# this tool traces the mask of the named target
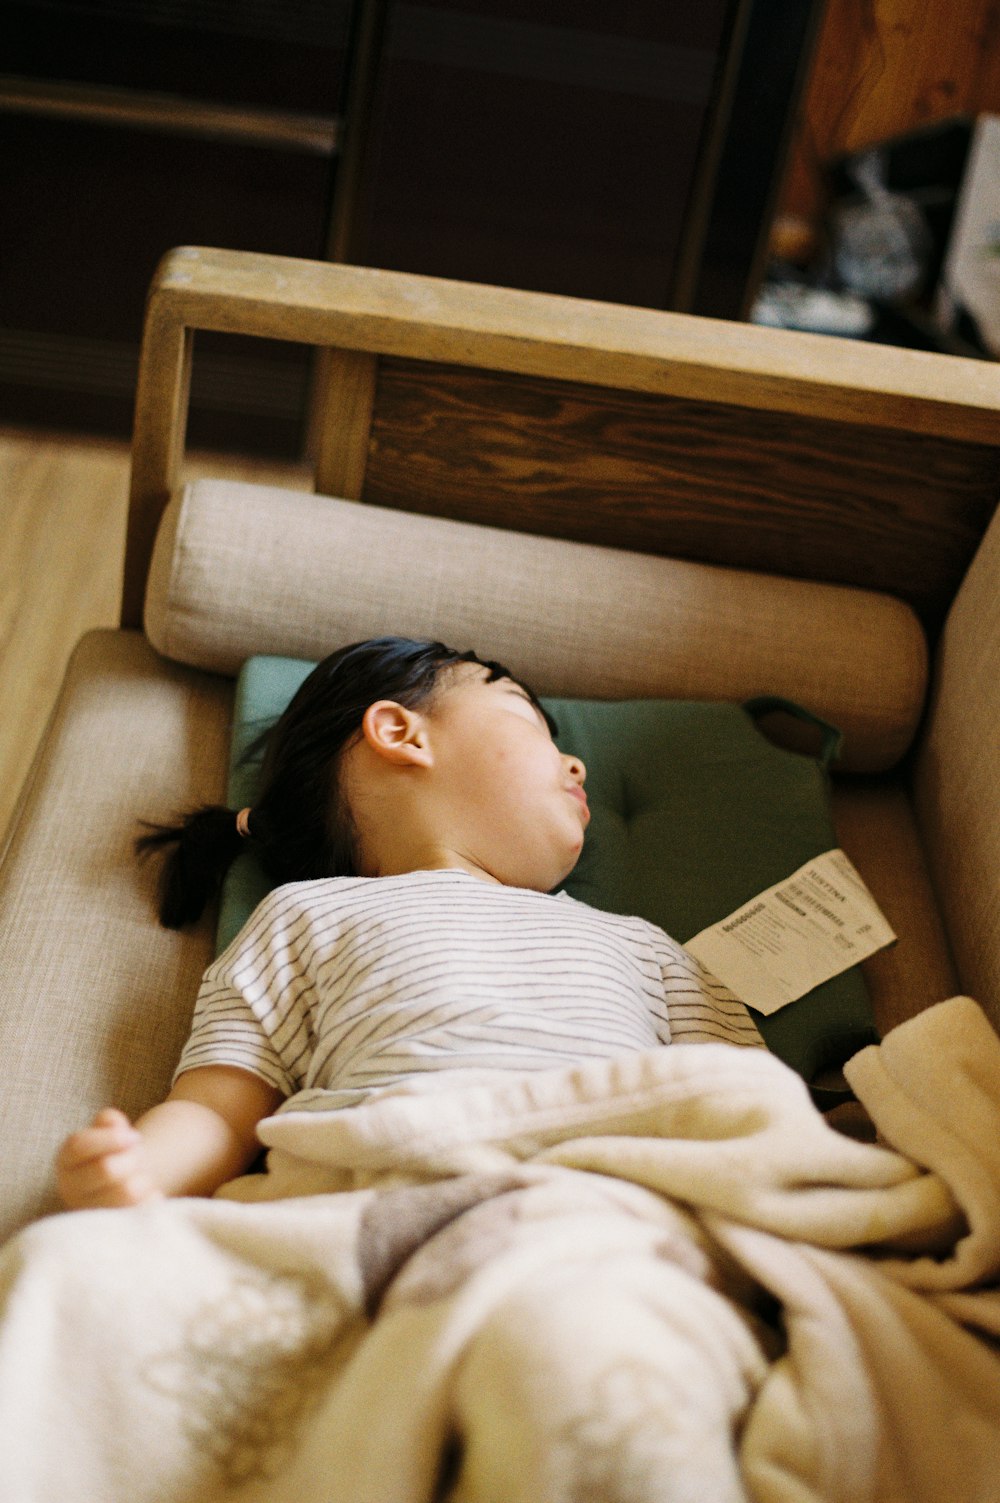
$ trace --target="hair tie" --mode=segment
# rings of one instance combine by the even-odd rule
[[[236,816],[236,828],[239,835],[244,838],[249,837],[251,832],[249,822],[251,811],[250,807],[245,807],[238,812]]]

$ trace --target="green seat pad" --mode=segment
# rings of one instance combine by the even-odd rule
[[[643,916],[683,943],[836,843],[830,816],[826,763],[837,738],[828,726],[823,758],[817,759],[776,746],[759,731],[755,716],[779,703],[770,699],[738,704],[655,700],[617,702],[547,699],[543,702],[559,726],[558,744],[584,759],[592,818],[580,863],[564,884],[570,895],[606,911]],[[867,989],[856,967],[828,981],[772,1016],[754,1015],[770,1049],[809,1081],[877,1038]],[[233,808],[254,803],[258,766],[245,756],[256,737],[275,720],[314,665],[302,660],[262,656],[249,659],[238,678],[228,794]],[[224,884],[218,931],[219,949],[230,942],[268,889],[267,878],[249,853],[236,861]]]

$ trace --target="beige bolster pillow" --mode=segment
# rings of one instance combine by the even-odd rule
[[[924,702],[928,658],[922,629],[909,607],[888,596],[570,542],[383,509],[287,489],[201,479],[171,501],[160,528],[147,592],[145,624],[156,650],[173,660],[231,675],[248,656],[263,653],[315,659],[348,642],[382,634],[428,637],[499,660],[545,695],[615,699],[639,698],[740,699],[763,692],[794,699],[845,732],[844,767],[864,772],[891,766],[910,745]]]

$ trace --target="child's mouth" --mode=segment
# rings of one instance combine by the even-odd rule
[[[585,822],[589,822],[590,818],[590,812],[586,794],[583,788],[575,785],[567,790],[579,803],[585,816]]]

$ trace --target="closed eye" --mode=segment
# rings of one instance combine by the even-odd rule
[[[557,722],[549,712],[524,685],[512,678],[497,664],[488,664],[487,683],[496,684],[506,691],[511,691],[526,699],[543,723],[553,742],[557,742],[559,733]]]
[[[533,714],[549,735],[554,737],[554,726],[536,702],[524,687],[511,680],[507,680],[502,682],[504,689],[510,694],[515,696],[529,706]]]

